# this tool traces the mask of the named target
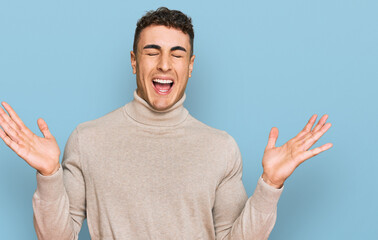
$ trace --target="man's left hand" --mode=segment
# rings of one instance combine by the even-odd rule
[[[313,130],[312,128],[316,121],[317,116],[315,113],[310,119],[302,131],[298,135],[291,139],[283,145],[279,147],[275,147],[275,144],[278,137],[278,130],[275,126],[270,131],[268,143],[265,149],[262,162],[263,168],[263,173],[262,177],[265,182],[276,188],[281,188],[286,180],[301,163],[310,158],[332,147],[333,143],[328,143],[316,148],[309,150],[310,147],[314,145],[321,136],[331,127],[331,123],[325,123],[329,115],[323,115]]]

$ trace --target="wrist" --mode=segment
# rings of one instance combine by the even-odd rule
[[[59,170],[60,166],[59,161],[53,168],[41,171],[38,171],[41,175],[46,176],[50,176],[54,174]]]
[[[261,176],[264,182],[273,187],[277,189],[279,189],[283,187],[284,182],[280,181],[274,181],[270,180],[273,178],[269,178],[267,174],[264,171],[262,175],[263,176]]]

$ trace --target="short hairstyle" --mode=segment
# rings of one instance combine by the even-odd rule
[[[190,55],[193,56],[193,45],[194,35],[193,26],[191,22],[191,18],[186,15],[180,11],[176,10],[171,10],[165,7],[161,7],[155,10],[152,10],[146,13],[143,17],[138,20],[137,25],[134,36],[133,50],[136,55],[137,51],[137,46],[139,41],[140,35],[143,29],[151,25],[161,25],[174,28],[180,30],[184,33],[189,35],[191,48]]]

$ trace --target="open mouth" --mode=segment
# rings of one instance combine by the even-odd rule
[[[155,91],[159,94],[160,94],[164,95],[169,93],[172,88],[172,87],[174,83],[172,80],[158,79],[153,79],[153,84]]]

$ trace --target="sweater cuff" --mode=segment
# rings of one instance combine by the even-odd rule
[[[252,197],[255,200],[253,206],[257,209],[263,212],[271,212],[273,208],[274,209],[276,208],[277,204],[284,187],[277,189],[264,182],[262,178],[260,177],[258,181],[258,183],[254,193]]]
[[[37,187],[36,194],[41,200],[49,202],[53,201],[57,199],[61,196],[62,196],[65,190],[64,186],[63,177],[63,173],[62,166],[60,166],[57,172],[49,176],[45,176],[41,174],[37,171],[36,175],[37,181]]]

